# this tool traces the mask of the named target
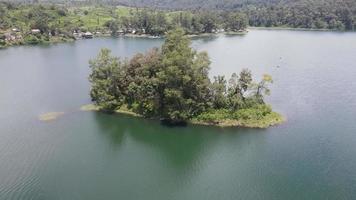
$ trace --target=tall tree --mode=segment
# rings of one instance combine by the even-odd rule
[[[178,121],[185,120],[190,118],[197,113],[201,112],[204,107],[201,103],[201,99],[204,94],[199,94],[200,91],[207,91],[207,85],[205,85],[208,78],[206,72],[210,63],[206,54],[197,54],[190,46],[190,40],[184,36],[184,31],[181,29],[177,29],[168,33],[166,40],[162,47],[162,63],[164,67],[162,72],[159,75],[159,79],[161,83],[163,100],[162,109],[162,117]]]
[[[122,105],[123,101],[124,101],[123,90],[119,90],[123,87],[124,74],[122,74],[122,64],[118,58],[111,56],[111,51],[107,49],[102,49],[96,59],[90,61],[90,67],[92,71],[89,77],[89,79],[92,85],[90,93],[92,99],[102,110],[110,112],[114,111],[117,108]]]
[[[227,15],[225,21],[225,28],[226,30],[237,31],[243,30],[247,28],[247,19],[246,15],[245,15],[241,13],[231,13]]]

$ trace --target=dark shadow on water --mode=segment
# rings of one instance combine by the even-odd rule
[[[108,140],[114,148],[118,148],[122,143],[124,138],[125,133],[125,129],[116,122],[118,122],[115,116],[116,115],[100,112],[93,112],[94,116],[95,119],[100,129],[100,132],[108,138]]]
[[[161,126],[162,125],[168,127],[175,128],[182,127],[186,127],[188,125],[186,121],[174,121],[166,119],[160,119]]]
[[[229,38],[237,38],[237,37],[241,38],[246,37],[246,35],[249,33],[245,34],[225,34],[224,37]]]
[[[161,154],[164,154],[165,159],[174,166],[174,168],[187,169],[191,167],[196,159],[207,147],[212,148],[216,135],[215,135],[205,129],[186,126],[181,126],[177,127],[161,125],[160,120],[151,120],[138,118],[117,114],[111,115],[103,113],[95,113],[94,115],[97,123],[100,128],[100,132],[106,136],[112,144],[118,148],[122,144],[125,139],[132,139],[140,144],[147,146],[156,150]]]
[[[203,43],[207,42],[211,42],[219,38],[219,35],[207,35],[203,36],[195,36],[190,39],[194,42],[199,42]]]
[[[187,125],[185,126],[172,126],[162,125],[159,120],[151,120],[139,118],[118,114],[94,113],[96,122],[100,128],[100,132],[108,138],[110,142],[117,148],[127,139],[132,139],[141,144],[157,150],[160,154],[164,154],[165,159],[176,169],[183,173],[185,171],[194,167],[199,160],[198,158],[203,157],[214,149],[219,140],[234,140],[245,137],[250,133],[258,133],[260,130],[249,129],[223,128],[204,126]]]

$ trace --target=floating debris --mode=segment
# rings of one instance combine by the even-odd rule
[[[42,121],[51,121],[55,120],[59,117],[65,114],[63,113],[65,112],[50,112],[48,113],[47,113],[39,115],[39,120]]]

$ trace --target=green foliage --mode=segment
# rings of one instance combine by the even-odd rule
[[[190,40],[186,37],[183,29],[179,28],[168,32],[165,42],[160,49],[156,48],[149,51],[145,54],[137,54],[129,60],[122,61],[115,57],[111,56],[110,51],[106,49],[101,50],[97,58],[89,62],[92,72],[89,79],[92,85],[91,94],[92,99],[99,108],[106,111],[114,111],[123,105],[130,111],[145,117],[161,118],[175,123],[195,119],[207,121],[228,119],[233,120],[256,120],[261,119],[272,112],[270,107],[265,105],[262,97],[269,92],[267,85],[273,81],[267,74],[260,83],[253,83],[251,71],[243,69],[239,75],[233,74],[228,87],[224,76],[216,76],[212,84],[208,76],[210,61],[208,54],[204,52],[198,53],[190,47]]]
[[[205,109],[206,106],[203,99],[208,95],[208,85],[209,81],[207,72],[209,68],[210,61],[206,53],[197,54],[195,51],[190,48],[190,41],[185,37],[182,29],[176,29],[178,30],[168,32],[167,38],[162,48],[162,63],[164,67],[162,71],[159,75],[159,79],[164,88],[163,93],[163,113],[164,113],[163,117],[175,120],[186,120]]]
[[[137,34],[138,33],[144,33],[152,35],[163,35],[168,29],[169,24],[167,20],[166,13],[161,11],[157,11],[144,9],[140,9],[140,10],[131,11],[121,16],[120,17],[120,26],[125,30],[135,30]]]
[[[51,16],[44,8],[43,6],[35,6],[30,9],[27,16],[31,21],[30,26],[33,29],[37,29],[41,30],[42,33],[48,33],[49,29],[49,23]]]
[[[69,7],[56,5],[36,4],[6,4],[0,3],[0,30],[6,30],[14,28],[19,28],[24,36],[29,33],[31,29],[40,29],[41,34],[45,35],[49,33],[53,36],[63,35],[67,36],[72,35],[73,31],[79,31],[104,32],[111,31],[112,35],[116,35],[118,30],[122,30],[126,33],[147,34],[157,36],[163,35],[177,27],[181,27],[188,33],[197,33],[212,32],[219,28],[223,28],[222,22],[225,21],[223,13],[213,12],[193,12],[189,11],[179,12],[174,12],[145,9],[137,9],[125,7],[108,7],[104,6],[88,7]],[[7,5],[11,5],[13,8],[9,10]],[[247,25],[240,29],[245,29]]]
[[[224,108],[225,109],[212,109],[206,112],[204,112],[194,118],[197,120],[202,121],[212,122],[215,121],[231,120],[259,120],[272,113],[272,108],[268,105],[262,104],[258,104],[251,107],[237,110],[236,111]]]
[[[244,30],[247,26],[248,22],[247,17],[245,14],[241,13],[229,13],[226,17],[225,25],[225,29],[231,31],[235,31]]]
[[[5,35],[1,33],[0,34],[0,46],[5,46],[6,44],[5,39]]]
[[[24,39],[25,44],[36,45],[42,43],[41,37],[40,39],[38,36],[34,35],[27,35]]]
[[[119,31],[119,25],[117,21],[118,20],[110,20],[106,22],[105,22],[104,26],[106,26],[112,33],[111,32],[112,36],[116,36],[117,34],[118,29]]]
[[[106,49],[102,49],[98,56],[95,60],[90,60],[90,66],[92,70],[89,79],[92,84],[92,88],[90,94],[92,99],[102,110],[110,112],[114,111],[117,107],[121,106],[123,101],[123,97],[120,90],[120,81],[122,78],[120,68],[121,70],[121,64],[117,58],[110,55],[110,50]]]
[[[240,126],[258,128],[264,128],[268,127],[272,125],[278,124],[284,121],[283,117],[279,114],[272,111],[270,106],[266,105],[258,105],[253,107],[237,110],[239,111],[233,111],[226,109],[212,110],[203,113],[199,115],[192,119],[193,122],[199,124],[204,124],[224,126]]]
[[[135,112],[146,117],[153,117],[157,116],[161,105],[161,97],[162,95],[158,89],[159,87],[159,82],[157,77],[157,73],[161,70],[161,66],[160,62],[161,58],[161,54],[159,49],[153,49],[145,54],[138,54],[131,59],[128,64],[126,68],[126,82],[125,86],[127,93],[126,100],[126,104]]]
[[[315,0],[309,1],[304,0],[300,1],[290,2],[271,5],[257,5],[242,9],[249,17],[249,24],[252,26],[277,27],[282,26],[296,28],[305,28],[310,29],[314,28],[321,29],[348,30],[355,30],[356,28],[355,16],[356,6],[356,1],[350,0],[332,1],[334,0]]]
[[[4,5],[0,3],[0,29],[5,27],[7,24],[6,20],[7,10],[6,6],[4,6]]]
[[[209,12],[203,12],[199,14],[200,23],[202,24],[202,28],[204,33],[211,33],[217,29],[218,27],[218,18],[215,13]]]
[[[237,110],[234,114],[233,112],[232,118],[237,120],[241,119],[248,120],[259,120],[263,118],[269,114],[272,113],[272,110],[270,106],[263,104],[259,104],[255,106],[254,107]]]
[[[223,0],[225,1],[209,0],[200,1],[192,0],[162,0],[152,1],[148,0],[144,1],[140,0],[119,0],[125,5],[142,7],[161,8],[177,10],[198,10],[211,11],[213,10],[222,11],[222,13],[230,12],[239,13],[243,13],[247,16],[249,25],[251,26],[274,27],[280,27],[305,28],[309,29],[313,28],[326,29],[349,30],[356,30],[356,0],[300,0],[296,1],[288,0],[248,0]],[[237,16],[230,16],[219,21],[221,24],[227,22],[231,28],[225,26],[226,30],[238,26],[235,20],[230,20]],[[193,19],[194,23],[191,24],[198,25],[195,30],[199,30],[201,27],[196,22],[200,20]],[[204,21],[210,21],[208,19]]]
[[[270,90],[267,85],[273,83],[272,77],[269,75],[265,74],[263,77],[263,78],[258,84],[254,84],[253,86],[255,91],[254,94],[254,99],[259,103],[264,103],[263,99],[263,95],[268,95],[270,94]]]
[[[277,3],[275,1],[262,3],[258,0],[253,1],[249,3],[242,3],[237,6],[234,4],[229,4],[230,0],[211,9],[172,11],[161,10],[146,8],[139,8],[104,6],[75,6],[71,7],[62,5],[0,3],[0,32],[8,32],[14,28],[20,29],[23,40],[13,42],[9,42],[5,45],[20,44],[36,44],[45,42],[60,41],[64,41],[73,36],[73,32],[79,30],[83,31],[99,32],[107,34],[110,33],[115,36],[119,32],[139,34],[147,34],[155,36],[165,35],[168,31],[173,30],[177,27],[181,27],[187,34],[192,34],[211,33],[224,30],[228,32],[238,32],[246,29],[248,25],[252,26],[304,28],[313,29],[355,30],[356,26],[356,1],[348,0],[343,0],[335,2],[330,0],[316,1],[304,1]],[[42,36],[36,38],[30,35],[32,29],[40,29]],[[212,5],[211,2],[203,5],[205,6]],[[172,6],[177,4],[172,2]],[[47,37],[50,32],[50,38]]]
[[[226,91],[226,81],[224,76],[217,76],[215,77],[214,78],[214,82],[210,85],[212,96],[212,103],[215,109],[219,109],[224,108],[227,106]]]
[[[146,33],[154,35],[162,35],[176,26],[180,26],[188,33],[210,33],[217,29],[223,28],[229,31],[235,31],[244,30],[247,26],[280,27],[329,29],[342,30],[356,30],[356,1],[352,0],[342,0],[338,1],[330,0],[271,1],[257,0],[247,1],[235,0],[215,1],[211,0],[205,1],[203,5],[198,1],[188,0],[178,0],[153,1],[118,0],[125,5],[144,7],[145,9],[132,8],[126,7],[100,6],[72,7],[55,5],[23,4],[8,3],[0,2],[0,29],[5,29],[13,27],[22,27],[26,29],[37,27],[43,32],[47,31],[52,25],[58,29],[68,29],[68,27],[88,30],[92,31],[105,29],[104,25],[107,21],[119,19],[119,27],[137,29],[140,33],[144,28]],[[174,10],[181,9],[185,11],[158,11],[157,8],[173,8]],[[84,1],[83,4],[85,3],[94,1]],[[69,1],[64,5],[70,5]],[[115,1],[110,1],[113,5]]]

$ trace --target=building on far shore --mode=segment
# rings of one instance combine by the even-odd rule
[[[4,40],[8,42],[14,42],[19,41],[23,39],[22,35],[16,32],[7,32],[5,33],[4,34]]]
[[[42,32],[38,29],[32,29],[31,32],[33,34],[38,34]]]
[[[119,29],[117,32],[118,35],[122,35],[126,32],[122,29]]]
[[[93,38],[93,34],[91,32],[87,32],[82,35],[82,37],[86,39],[90,39]]]

